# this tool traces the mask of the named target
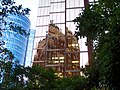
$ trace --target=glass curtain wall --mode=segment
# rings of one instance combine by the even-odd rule
[[[37,19],[37,25],[35,38],[34,51],[34,55],[36,51],[36,47],[38,46],[38,42],[44,38],[45,38],[48,31],[48,26],[50,23],[51,20],[55,25],[59,27],[63,34],[64,33],[65,35],[65,23],[67,28],[68,26],[68,29],[72,31],[73,35],[76,29],[74,22],[71,21],[75,19],[75,17],[76,17],[83,11],[84,7],[84,0],[65,0],[67,1],[63,0],[39,0],[38,14]],[[88,62],[88,58],[87,47],[85,46],[86,38],[83,38],[79,40],[80,54],[80,66],[84,65]],[[66,8],[65,5],[65,1],[66,3]],[[38,48],[41,49],[43,48]]]
[[[75,25],[73,21],[82,11],[83,13],[84,7],[84,0],[66,0],[66,25],[68,28],[69,29],[73,32],[71,33],[74,33],[76,29]],[[86,38],[85,38],[80,39],[79,37],[79,41],[80,53],[80,66],[85,66],[83,65],[87,64],[88,60],[88,53],[87,46],[85,46]]]
[[[28,36],[23,35],[19,34],[16,32],[14,31],[18,31],[17,28],[14,30],[10,30],[9,27],[6,26],[5,28],[5,32],[4,30],[2,40],[6,42],[5,43],[4,47],[11,51],[14,55],[15,56],[15,60],[18,60],[21,65],[24,65],[25,60],[24,62],[25,55],[27,44]],[[31,25],[29,19],[27,17],[20,15],[10,15],[6,18],[5,18],[8,24],[10,23],[8,22],[13,22],[15,25],[19,26],[24,30],[26,30],[26,33],[29,33],[30,25]]]
[[[73,43],[72,39],[73,39],[76,28],[76,27],[73,21],[85,8],[84,9],[86,0],[39,0],[38,14],[37,19],[37,25],[35,37],[35,42],[34,46],[33,59],[36,61],[33,61],[33,64],[38,64],[49,67],[55,68],[59,73],[60,76],[61,74],[61,72],[67,75],[77,75],[80,70],[80,67],[82,66],[84,67],[87,63],[88,65],[88,56],[92,56],[91,55],[91,49],[85,45],[86,39],[88,38],[79,38],[79,44],[75,43]],[[57,35],[53,37],[50,33],[52,31],[52,34],[55,34],[56,29],[57,30],[58,27],[58,32],[61,31],[63,36],[64,39],[65,37],[65,43],[61,44],[59,40],[62,36],[56,34]],[[91,0],[87,2],[93,4],[94,4],[96,0]],[[69,29],[72,36],[73,37],[68,37],[70,36],[66,33],[67,31],[68,33]],[[79,48],[81,50],[69,51],[73,49],[72,48],[78,49]],[[53,43],[53,47],[50,41],[49,41],[50,39]],[[50,26],[51,24],[55,26],[55,27]],[[63,47],[61,50],[61,45],[63,45]],[[53,28],[55,30],[52,30]],[[35,54],[35,58],[34,56]],[[90,57],[89,58],[90,61]],[[51,47],[52,46],[52,49]]]
[[[36,30],[32,29],[31,28],[30,33],[28,40],[26,53],[25,62],[25,67],[30,66],[31,66],[32,61],[33,47],[34,43],[35,31]]]

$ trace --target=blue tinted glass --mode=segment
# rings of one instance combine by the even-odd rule
[[[17,32],[11,30],[9,30],[10,28],[8,26],[8,25],[4,28],[6,29],[3,33],[2,41],[3,39],[5,42],[5,47],[9,49],[7,50],[10,50],[14,55],[17,60],[19,60],[20,64],[22,64],[23,66],[24,60],[24,59],[26,51],[28,36],[17,34]],[[12,22],[18,26],[19,26],[23,29],[28,33],[29,33],[30,26],[30,22],[28,18],[24,16],[20,15],[9,15],[6,19],[6,20],[9,25],[9,22]],[[17,29],[15,30],[17,31]]]

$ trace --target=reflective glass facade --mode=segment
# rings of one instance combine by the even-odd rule
[[[32,29],[31,28],[29,37],[28,42],[27,49],[25,63],[26,68],[27,66],[31,66],[32,60],[32,56],[33,52],[31,51],[33,51],[33,47],[35,34],[35,30]]]
[[[67,28],[72,31],[73,34],[76,29],[74,22],[71,20],[74,20],[79,14],[80,13],[84,10],[84,0],[39,0],[38,14],[37,19],[37,24],[36,33],[35,44],[34,48],[36,48],[40,39],[41,41],[46,35],[47,30],[48,32],[48,26],[51,20],[52,20],[55,25],[59,27],[63,34],[64,33],[65,35],[65,27],[69,27]],[[87,46],[85,46],[86,38],[82,39],[79,40],[80,48],[80,64],[81,66],[86,64],[88,60],[88,55]],[[35,49],[34,52],[35,54]]]
[[[25,61],[26,50],[27,44],[28,36],[19,34],[18,33],[14,31],[9,29],[10,28],[6,26],[5,29],[6,29],[3,33],[2,41],[3,39],[5,42],[5,47],[9,50],[14,54],[16,60],[18,60],[21,65],[24,65]],[[29,33],[30,27],[30,22],[28,18],[24,16],[20,15],[10,15],[6,18],[5,18],[7,22],[7,23],[12,22],[18,26],[23,27],[21,28],[27,32],[25,33]],[[16,30],[17,32],[17,29]]]
[[[73,21],[80,13],[82,13],[88,3],[94,4],[93,2],[97,1],[95,0],[89,0],[91,1],[85,0],[39,0],[38,14],[37,19],[37,25],[35,37],[34,51],[35,57],[33,62],[33,66],[34,64],[38,64],[42,66],[55,68],[58,72],[58,74],[60,74],[64,76],[77,75],[80,70],[80,67],[83,66],[83,67],[87,64],[91,64],[87,61],[90,61],[91,57],[92,49],[89,45],[87,47],[85,44],[87,38],[79,38],[79,44],[75,44],[72,42],[72,38],[70,40],[70,36],[67,34],[67,30],[66,27],[70,30],[72,34],[71,34],[73,38],[74,37],[74,33],[76,30],[76,26]],[[47,38],[50,38],[50,37],[55,38],[57,37],[49,35],[50,29],[50,24],[53,24],[59,28],[58,32],[59,31],[61,31],[64,35],[65,36],[58,35],[59,36],[58,40],[59,39],[62,37],[66,38],[65,39],[64,45],[63,43],[64,48],[60,49],[62,48],[58,45],[61,45],[63,44],[58,42],[57,39],[54,40],[52,45],[56,48],[56,47],[58,44],[57,50],[52,48],[53,49],[49,49],[49,39],[47,42]],[[62,60],[63,65],[57,62],[61,62],[61,56],[57,53],[61,53],[65,55],[62,56]],[[78,53],[77,50],[71,51],[74,46],[77,48],[79,48]],[[43,58],[38,58],[41,57],[42,57],[42,54],[40,54],[41,52],[43,53]],[[55,30],[53,30],[53,34],[55,34]],[[45,48],[43,47],[42,46],[46,45]],[[67,51],[68,49],[68,53]],[[41,43],[43,44],[40,44]],[[59,52],[60,51],[62,52]]]

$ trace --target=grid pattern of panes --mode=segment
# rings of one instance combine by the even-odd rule
[[[50,21],[60,28],[61,32],[65,34],[65,24],[67,28],[68,26],[68,29],[72,31],[73,35],[76,29],[75,25],[73,21],[79,14],[80,13],[84,10],[84,0],[39,0],[38,14],[36,34],[35,37],[36,35],[34,47],[35,48],[34,53],[36,52],[36,47],[37,49],[41,49],[42,48],[37,48],[38,44],[38,42],[44,38],[46,38],[46,36],[48,32],[48,26],[50,23]],[[81,66],[87,64],[88,60],[88,49],[86,45],[85,46],[86,38],[83,38],[79,40],[80,54],[80,64]],[[94,0],[89,1],[92,2],[96,0]],[[65,3],[66,1],[66,5],[65,7]]]
[[[70,30],[74,33],[76,29],[76,27],[73,21],[75,18],[76,17],[82,12],[83,12],[84,6],[84,0],[71,0],[73,1],[69,0],[66,0],[66,25],[68,28]],[[88,55],[87,46],[85,46],[85,44],[86,38],[81,38],[83,39],[79,39],[80,53],[80,66],[82,66],[83,64],[83,66],[87,63],[88,59]]]
[[[45,36],[48,29],[48,26],[50,22],[50,20],[53,20],[53,23],[57,25],[62,31],[64,34],[65,32],[65,0],[40,0],[39,3],[38,12],[37,27],[36,34],[37,38],[35,40],[35,47],[36,47],[40,39],[40,37],[41,39],[46,38],[45,37],[41,38],[42,35],[43,36]],[[72,21],[74,18],[78,16],[78,14],[82,12],[84,5],[84,0],[66,0],[66,25],[68,28],[69,29],[74,33],[75,29],[75,25]],[[81,51],[84,47],[85,49],[84,51],[87,51],[87,48],[84,46],[86,45],[82,45],[80,49]],[[82,59],[80,60],[84,59],[82,58],[83,54],[80,55],[82,55],[81,57]],[[80,42],[83,42],[83,40],[80,40]]]
[[[50,13],[50,0],[40,0],[39,2],[38,11],[37,16],[38,14],[37,19],[37,21],[36,30],[34,43],[34,47],[35,49],[38,45],[39,41],[45,38],[46,36],[47,30],[48,32],[48,27],[50,20],[50,16],[49,11]],[[34,59],[34,55],[36,51],[37,50],[33,50],[33,57]]]
[[[51,0],[50,5],[50,20],[53,20],[53,23],[60,28],[60,29],[65,35],[65,0]]]
[[[9,29],[10,28],[6,26],[5,28],[5,32],[4,30],[2,40],[6,42],[5,43],[4,47],[5,47],[9,50],[14,54],[15,60],[18,60],[21,65],[25,64],[24,63],[25,55],[27,44],[27,40],[28,36],[23,35],[19,34],[16,32],[14,31],[18,31],[16,27],[16,30],[13,30],[13,31]],[[18,26],[22,27],[23,30],[26,30],[26,33],[28,33],[30,28],[30,22],[28,18],[24,16],[20,15],[9,15],[6,19],[6,20],[9,25],[9,22],[12,22]]]
[[[34,47],[35,48],[37,47],[39,40],[41,40],[46,37],[46,33],[48,30],[48,26],[50,22],[50,20],[53,20],[53,23],[57,25],[55,26],[58,26],[63,33],[65,33],[65,23],[69,30],[70,30],[74,33],[76,27],[75,26],[74,22],[71,21],[75,19],[75,17],[76,17],[81,13],[84,8],[84,0],[66,0],[66,23],[65,20],[65,0],[39,0],[38,15],[37,22],[36,35]],[[80,44],[81,55],[80,53],[80,55],[81,65],[85,65],[88,59],[87,50],[87,46],[86,48],[85,43],[86,39],[84,38],[85,39],[81,39],[79,40]],[[34,52],[35,54],[35,49]],[[84,57],[85,56],[87,57]]]

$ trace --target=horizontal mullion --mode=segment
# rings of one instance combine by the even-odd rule
[[[57,12],[50,12],[50,14],[61,13],[65,13],[65,11],[61,11]]]
[[[50,2],[51,4],[58,3],[65,3],[65,1],[60,1],[56,2]]]
[[[40,16],[36,16],[39,17],[49,17],[51,15],[38,15]]]
[[[68,9],[84,9],[84,7],[67,7],[69,8],[65,8]]]
[[[40,8],[49,8],[51,6],[39,6],[41,7],[37,7]]]

